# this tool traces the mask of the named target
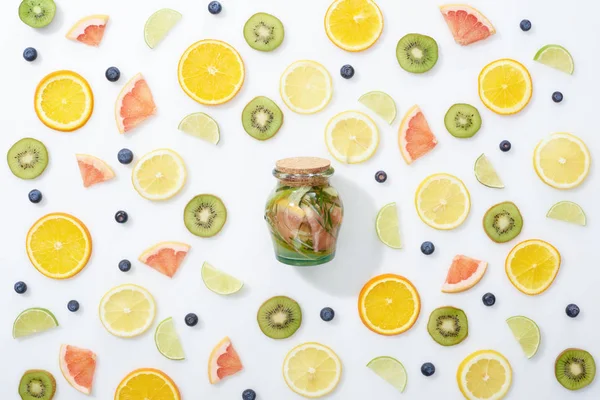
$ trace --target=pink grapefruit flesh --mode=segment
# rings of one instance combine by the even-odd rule
[[[209,380],[212,385],[227,377],[235,374],[242,370],[243,368],[240,358],[233,346],[229,338],[225,337],[212,351],[209,360],[208,370]]]
[[[89,350],[69,345],[62,345],[60,349],[60,357],[59,361],[62,374],[72,387],[85,394],[89,395],[92,391],[92,387],[96,365],[96,354]]]
[[[113,170],[102,160],[94,156],[83,154],[76,154],[78,165],[83,182],[84,187],[86,188],[101,182],[107,181],[115,177]]]
[[[437,144],[437,140],[430,128],[424,115],[418,106],[413,106],[407,113],[400,126],[398,134],[398,140],[401,153],[405,161],[409,164],[420,158],[432,150]]]
[[[145,251],[139,258],[140,261],[161,273],[172,278],[179,268],[190,249],[189,245],[183,243],[173,242],[164,242],[156,245]]]
[[[442,292],[449,293],[456,293],[468,290],[480,281],[485,273],[487,268],[487,262],[478,260],[462,255],[457,255],[453,260],[452,264],[449,269],[445,282],[442,287]]]
[[[120,93],[115,106],[115,116],[118,128],[120,133],[129,132],[148,118],[156,113],[156,106],[153,99],[152,93],[146,81],[140,72],[127,83]]]
[[[490,21],[482,14],[477,10],[469,6],[457,4],[459,5],[448,5],[440,7],[440,9],[448,26],[452,33],[455,41],[460,45],[465,46],[488,38],[496,32]]]
[[[103,38],[106,25],[110,17],[106,15],[93,15],[81,19],[72,27],[66,35],[67,38],[76,41],[92,46],[99,46]]]

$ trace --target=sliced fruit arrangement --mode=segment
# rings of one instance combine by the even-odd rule
[[[514,239],[520,234],[523,227],[523,219],[519,209],[514,203],[506,201],[492,206],[485,214],[483,220],[483,227],[485,232],[490,239],[497,243],[505,243]]]
[[[143,400],[147,399],[174,400],[181,400],[181,396],[177,386],[170,377],[160,370],[148,368],[134,370],[121,381],[115,392],[114,400]]]
[[[190,114],[183,118],[179,124],[178,129],[181,131],[209,142],[216,145],[220,139],[220,132],[218,124],[213,118],[206,114],[201,112],[200,112]]]
[[[412,327],[418,318],[421,306],[419,294],[411,282],[403,276],[392,274],[383,274],[373,278],[365,284],[360,293],[358,301],[358,307],[359,315],[364,325],[374,332],[383,335],[399,335]]]
[[[504,183],[498,175],[489,158],[485,154],[481,154],[477,159],[475,163],[474,168],[475,176],[478,181],[485,186],[492,188],[496,188],[500,189],[505,187]]]
[[[534,60],[548,66],[569,74],[573,74],[574,70],[574,61],[568,50],[562,46],[554,44],[550,44],[542,47],[534,56]]]
[[[550,244],[544,241],[536,239],[532,239],[517,244],[510,252],[507,257],[505,265],[505,270],[508,277],[512,284],[520,291],[528,295],[538,295],[548,289],[556,277],[560,267],[561,261],[561,256],[557,249]]]
[[[32,138],[23,138],[12,145],[7,154],[7,159],[8,165],[12,173],[17,177],[23,179],[33,179],[41,175],[46,168],[49,160],[49,156],[46,146],[41,142]]]
[[[219,197],[209,194],[200,194],[191,199],[187,204],[184,210],[184,223],[187,229],[194,235],[205,238],[211,237],[217,235],[223,228],[227,220],[227,210],[223,202]]]
[[[40,308],[29,308],[20,313],[14,321],[13,326],[12,334],[15,339],[39,333],[58,327],[59,323],[53,313],[46,309]]]
[[[442,292],[447,293],[457,293],[465,291],[471,288],[481,280],[486,272],[488,263],[484,261],[479,260],[462,255],[457,255],[454,258],[448,272],[445,282],[442,286]]]
[[[440,10],[454,38],[455,42],[463,46],[468,45],[486,39],[497,32],[491,22],[480,12],[474,8],[464,4],[448,4],[440,7]]]
[[[322,65],[314,61],[308,60],[301,60],[293,63],[286,68],[280,79],[280,94],[286,106],[296,113],[305,114],[311,114],[322,110],[328,105],[332,97],[333,91],[332,79],[326,68]]]
[[[83,182],[84,187],[89,187],[93,185],[113,179],[115,175],[113,171],[107,163],[97,157],[85,154],[76,154],[76,157],[78,165]]]
[[[138,73],[128,81],[121,91],[115,103],[115,117],[118,129],[121,134],[131,131],[148,118],[156,113],[156,107],[151,90],[142,74]]]
[[[226,337],[216,345],[211,352],[208,364],[208,375],[210,384],[214,384],[229,376],[233,375],[241,371],[243,367],[239,356],[228,337]]]
[[[534,151],[533,161],[535,170],[542,181],[548,185],[558,189],[570,189],[579,186],[586,178],[590,170],[591,162],[591,155],[585,143],[578,137],[569,133],[555,133],[539,142]]]
[[[328,347],[318,343],[310,342],[301,344],[292,349],[287,355],[283,363],[283,375],[286,383],[291,390],[302,396],[310,398],[319,398],[327,395],[334,391],[340,381],[342,373],[342,366],[341,361],[335,352]]]
[[[181,265],[184,259],[192,246],[179,242],[161,242],[145,250],[138,258],[141,262],[149,266],[159,272],[169,277],[173,277]]]
[[[139,286],[131,284],[124,284],[110,289],[102,298],[100,302],[99,311],[100,320],[107,331],[116,336],[124,338],[130,338],[140,335],[150,328],[155,318],[156,310],[154,299],[150,293],[145,289]]]
[[[404,392],[407,382],[407,373],[401,362],[392,357],[386,356],[380,356],[382,357],[377,357],[370,361],[366,366],[370,369],[400,392]]]
[[[437,43],[432,37],[416,33],[409,33],[401,38],[397,44],[396,51],[396,55],[399,65],[406,71],[412,73],[424,73],[432,69],[438,61],[438,47]]]
[[[577,204],[573,202],[567,201],[560,201],[552,206],[548,212],[546,216],[550,218],[579,225],[584,226],[586,225],[586,216],[582,208]]]
[[[541,335],[538,325],[532,320],[523,316],[515,316],[507,319],[507,323],[515,338],[519,343],[527,358],[532,358],[537,353],[541,340]]]
[[[154,338],[158,351],[167,358],[173,360],[185,360],[185,354],[175,327],[172,317],[169,317],[159,323],[156,329]]]
[[[56,381],[54,377],[50,372],[43,370],[26,370],[19,383],[18,392],[22,400],[53,400],[56,390]]]
[[[334,116],[328,123],[325,129],[325,139],[327,147],[331,155],[341,162],[349,164],[354,164],[363,162],[371,158],[378,148],[379,142],[379,132],[377,127],[373,120],[364,113],[357,111],[345,111]]]
[[[282,112],[275,102],[268,98],[263,96],[259,96],[251,100],[242,111],[242,124],[245,131],[252,137],[258,140],[267,140],[273,137],[279,130],[283,123],[284,117]]]
[[[91,116],[94,106],[94,97],[91,89],[87,81],[80,75],[72,71],[65,70],[61,70],[49,74],[41,80],[36,89],[34,97],[35,112],[42,123],[48,127],[60,131],[69,132],[80,128],[85,125]]]
[[[397,249],[402,248],[402,244],[400,234],[397,208],[396,203],[389,203],[382,208],[378,213],[376,219],[376,228],[377,234],[382,243],[392,248]]]
[[[63,375],[69,384],[78,391],[87,395],[91,394],[96,366],[96,354],[90,350],[68,345],[61,345],[59,357],[60,368]]]
[[[470,210],[470,195],[466,187],[462,181],[453,175],[442,173],[429,176],[423,180],[416,191],[415,202],[417,212],[422,221],[433,228],[441,230],[447,230],[454,229],[461,225],[466,219]]]
[[[22,0],[18,11],[21,21],[33,28],[42,28],[50,24],[54,19],[56,12],[56,3],[52,0]]]
[[[533,86],[530,74],[526,67],[517,61],[510,59],[500,59],[492,62],[483,68],[479,76],[478,83],[479,96],[484,105],[489,109],[497,114],[506,115],[518,113],[527,106],[531,98],[533,90]]]
[[[51,213],[37,220],[27,233],[26,242],[26,248],[29,259],[34,267],[45,276],[55,279],[66,279],[78,274],[87,264],[92,252],[92,239],[86,226],[78,219],[68,214],[60,213]]]
[[[228,274],[217,269],[207,262],[204,262],[202,266],[201,273],[202,279],[207,288],[215,293],[222,295],[228,295],[236,293],[241,290],[243,286],[243,282],[236,278]]]
[[[455,307],[447,306],[434,309],[430,315],[427,327],[427,330],[433,340],[443,346],[453,346],[459,344],[468,337],[468,320],[464,311]]]
[[[148,18],[144,27],[144,39],[149,48],[154,49],[167,35],[182,18],[182,14],[175,10],[167,8],[164,8],[157,11]]]
[[[217,40],[201,40],[191,45],[180,58],[178,69],[178,78],[180,86],[189,97],[201,104],[208,105],[217,105],[225,103],[234,98],[241,88],[244,82],[245,76],[244,64],[237,50],[227,43]]]
[[[99,46],[103,38],[106,26],[109,19],[109,15],[92,15],[85,17],[76,22],[66,35],[66,38],[71,40],[80,42],[87,45],[94,46]]]
[[[391,125],[396,117],[397,111],[395,102],[391,96],[381,91],[372,91],[362,95],[358,101],[362,104],[367,107],[378,115]]]
[[[409,164],[429,153],[438,143],[436,138],[431,130],[425,117],[419,106],[415,105],[407,112],[402,121],[398,131],[398,143],[402,157]]]
[[[574,348],[569,348],[559,354],[555,362],[555,377],[560,384],[567,389],[572,390],[578,390],[587,386],[593,382],[596,372],[596,365],[593,356],[585,350]]]
[[[257,320],[260,330],[268,337],[274,339],[284,339],[290,337],[300,328],[302,321],[302,312],[298,303],[294,300],[285,296],[275,296],[264,302],[260,307],[257,313]]]
[[[244,37],[249,46],[255,50],[267,52],[272,51],[280,46],[284,39],[285,33],[283,24],[278,18],[270,14],[262,12],[258,12],[250,17],[245,24],[243,29]]]
[[[512,381],[512,369],[510,363],[503,355],[496,351],[492,350],[480,350],[471,354],[464,359],[459,366],[457,373],[458,387],[467,400],[500,400],[506,396],[510,388]]]
[[[478,110],[470,104],[458,103],[451,106],[447,112],[444,119],[445,127],[452,136],[459,138],[469,138],[474,136],[479,130],[482,124],[482,120]]]
[[[371,0],[335,0],[329,7],[325,16],[325,28],[327,36],[335,45],[344,50],[356,52],[365,50],[373,45],[379,38],[383,30],[384,20],[383,15],[375,2]]]
[[[180,155],[171,149],[157,149],[146,154],[138,160],[132,171],[132,180],[135,190],[143,197],[149,200],[158,201],[166,200],[174,196],[182,189],[186,182],[187,172],[184,162]]]

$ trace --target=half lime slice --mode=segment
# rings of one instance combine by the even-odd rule
[[[402,248],[402,245],[399,228],[398,215],[396,203],[389,203],[382,208],[378,213],[376,219],[376,229],[378,237],[383,243],[392,248],[397,249]]]
[[[13,338],[19,338],[46,331],[59,325],[57,320],[53,314],[49,310],[41,308],[28,308],[18,315],[13,325]]]
[[[179,22],[182,17],[180,13],[171,9],[165,8],[160,10],[159,10],[150,16],[146,22],[144,29],[144,38],[147,45],[153,50],[164,38],[173,27]]]
[[[366,366],[383,379],[396,388],[399,392],[403,392],[405,390],[407,382],[407,374],[403,365],[397,360],[388,356],[383,356],[372,359]]]
[[[190,114],[183,118],[178,127],[178,129],[186,133],[207,141],[213,144],[217,144],[220,139],[220,134],[218,125],[215,120],[206,114],[201,112],[199,112]]]
[[[536,61],[569,74],[573,74],[574,70],[574,62],[572,57],[566,48],[555,44],[550,44],[543,47],[535,54],[534,59]]]
[[[176,331],[172,316],[160,322],[156,329],[154,338],[157,348],[162,355],[171,360],[185,360],[185,355],[182,346]]]
[[[362,95],[359,99],[359,102],[366,106],[382,118],[391,125],[395,118],[397,112],[396,105],[392,97],[385,93],[380,91],[372,91]]]
[[[537,353],[541,340],[541,335],[538,325],[532,320],[523,316],[515,316],[507,319],[507,323],[515,338],[522,348],[527,358],[532,358]]]
[[[238,292],[243,286],[243,282],[234,277],[215,268],[207,262],[205,262],[202,267],[201,273],[203,282],[209,290],[221,295],[229,295]]]
[[[586,216],[582,208],[577,204],[573,202],[567,201],[560,201],[552,206],[548,212],[546,216],[550,218],[583,226],[587,225],[586,224]]]
[[[493,188],[503,188],[505,187],[502,181],[491,163],[487,157],[483,154],[478,157],[475,163],[474,170],[476,178],[480,183],[488,187]]]

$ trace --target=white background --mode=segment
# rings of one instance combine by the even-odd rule
[[[487,41],[463,48],[455,44],[439,10],[440,0],[406,1],[379,0],[385,19],[384,33],[374,47],[356,55],[339,50],[326,37],[322,22],[329,1],[223,0],[224,11],[216,17],[206,11],[207,0],[86,1],[58,0],[57,19],[46,29],[34,30],[21,23],[17,15],[17,0],[0,3],[1,39],[0,152],[4,154],[17,139],[31,135],[48,146],[51,161],[44,175],[32,182],[15,178],[6,165],[0,166],[0,266],[2,273],[0,292],[0,398],[14,400],[22,371],[32,368],[49,369],[58,379],[58,400],[85,399],[60,376],[57,353],[61,342],[92,349],[99,355],[92,397],[110,400],[119,381],[134,368],[157,367],[172,376],[186,399],[240,399],[242,390],[253,387],[261,400],[296,399],[281,377],[281,364],[288,349],[308,340],[330,345],[341,357],[344,368],[342,381],[331,399],[461,399],[454,375],[461,360],[475,350],[489,348],[502,352],[510,360],[514,373],[510,399],[591,399],[600,396],[600,382],[573,394],[555,382],[553,368],[555,356],[566,347],[584,347],[600,361],[597,313],[599,301],[596,241],[599,235],[598,170],[594,163],[588,180],[577,190],[562,192],[542,184],[530,163],[535,143],[555,131],[569,131],[585,139],[594,157],[598,154],[598,74],[597,5],[591,0],[567,3],[556,0],[471,1],[493,21],[498,33]],[[332,183],[340,190],[347,209],[336,260],[324,266],[301,269],[276,262],[263,219],[263,205],[275,182],[270,170],[278,158],[305,155],[329,157],[322,137],[326,122],[338,112],[355,108],[370,113],[356,99],[369,90],[385,90],[396,100],[400,115],[391,127],[374,116],[382,139],[376,155],[363,165],[334,165],[337,171]],[[490,242],[480,225],[487,207],[506,199],[517,203],[526,221],[519,239],[540,238],[555,244],[564,258],[554,285],[541,296],[527,297],[512,287],[504,273],[504,257],[516,242],[500,245]],[[180,56],[191,43],[204,38],[224,39],[240,51],[246,66],[246,83],[235,99],[226,105],[208,108],[191,101],[178,86],[176,68]],[[86,223],[93,237],[93,255],[87,267],[73,279],[58,282],[40,275],[28,262],[24,246],[27,229],[42,215],[57,211],[70,212]],[[422,298],[421,316],[411,331],[396,337],[381,337],[365,329],[356,312],[357,293],[368,278],[386,271],[405,275],[417,286]],[[95,96],[95,111],[85,127],[73,133],[54,132],[40,123],[33,110],[33,91],[42,77],[57,69],[74,69],[89,81]],[[131,167],[118,164],[116,155],[123,146],[132,149],[137,158],[154,149],[168,147],[180,152],[188,168],[188,181],[182,192],[170,201],[156,204],[139,197],[130,184]],[[434,231],[419,220],[413,206],[414,190],[423,178],[440,171],[461,177],[472,194],[472,212],[463,227],[449,232]],[[535,90],[529,107],[514,117],[501,117],[486,110],[477,97],[477,73],[490,61],[507,56],[519,60],[531,70]],[[110,287],[129,282],[143,285],[155,296],[158,312],[152,331],[130,341],[113,337],[104,330],[97,315],[98,301]],[[286,109],[279,95],[279,76],[286,66],[299,59],[314,59],[328,67],[334,82],[334,98],[327,108],[314,116],[301,116]],[[114,101],[123,84],[137,72],[145,74],[159,110],[156,116],[128,135],[119,135],[113,116]],[[302,305],[304,320],[301,329],[288,340],[274,341],[262,335],[254,319],[262,301],[279,294],[291,296]],[[435,150],[409,167],[401,160],[396,138],[400,117],[414,104],[420,105],[440,143]],[[213,193],[223,198],[230,216],[222,233],[211,240],[191,236],[182,223],[182,211],[187,201],[198,193]],[[239,117],[245,104],[257,94],[275,99],[286,115],[282,130],[271,141],[257,142],[243,131]],[[411,75],[400,68],[394,55],[397,40],[409,31],[433,35],[440,47],[440,58],[434,69],[425,75]],[[469,317],[469,338],[456,347],[442,348],[425,331],[430,311],[445,304],[463,308]],[[254,51],[244,41],[241,28],[248,17],[261,10],[280,17],[287,31],[283,45],[271,54]],[[478,285],[463,294],[441,294],[440,288],[452,259],[458,253],[489,261],[488,272]],[[164,240],[184,241],[193,247],[176,276],[171,280],[135,260],[149,246]],[[212,387],[207,380],[207,359],[213,345],[229,334],[244,363],[245,371]],[[442,118],[449,106],[460,101],[478,106],[484,120],[482,130],[471,140],[456,140],[445,131]],[[18,341],[11,339],[12,321],[21,310],[37,305],[52,310],[61,324],[58,329]],[[374,221],[378,208],[392,201],[398,202],[405,249],[399,251],[386,248],[375,236]],[[73,22],[95,12],[111,15],[101,47],[95,49],[63,38]],[[154,51],[143,43],[143,23],[154,11],[167,6],[182,12],[183,20]],[[540,324],[543,340],[537,356],[527,361],[504,321],[512,315],[526,315]],[[155,348],[152,332],[158,321],[173,315],[187,356],[186,361],[167,361]],[[216,147],[177,131],[178,122],[187,114],[198,111],[208,112],[221,126],[221,142]],[[242,293],[222,298],[204,288],[199,271],[204,260],[246,281]],[[116,180],[87,189],[83,188],[74,153],[90,153],[107,161],[116,172]],[[410,380],[402,396],[364,366],[380,354],[396,357],[405,365]],[[561,43],[572,52],[577,66],[572,77],[531,61],[538,48],[549,43]],[[560,199],[578,202],[588,214],[588,227],[575,226],[544,218],[548,208]],[[485,151],[506,184],[505,190],[488,189],[477,182],[473,173],[473,161]],[[327,305],[336,309],[336,319],[328,324],[319,319],[319,310]],[[121,68],[121,81],[111,84],[103,73],[111,65]],[[418,251],[422,240],[433,240],[437,251],[428,258]],[[33,64],[22,60],[23,49],[36,46],[40,56]],[[573,301],[583,310],[577,319],[568,319],[563,309]],[[357,70],[352,80],[341,79],[338,69],[348,62]],[[428,360],[437,365],[434,377],[422,377],[419,366]],[[42,204],[28,202],[27,193],[35,187],[45,194]],[[197,312],[201,322],[193,329],[182,322],[187,312]],[[119,208],[128,211],[131,221],[121,226],[112,218]],[[498,297],[495,307],[483,307],[481,296],[490,290]],[[116,266],[123,257],[133,261],[132,272],[122,274]],[[17,295],[11,287],[19,279],[28,283],[27,295]],[[384,186],[375,182],[372,175],[381,168],[390,176]],[[521,18],[530,18],[534,27],[527,34],[518,29]],[[80,301],[81,311],[71,314],[65,306],[71,298]],[[497,143],[509,138],[514,150],[501,154]],[[550,100],[554,90],[562,90],[566,99],[559,105]]]

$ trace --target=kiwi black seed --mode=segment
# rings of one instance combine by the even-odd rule
[[[276,17],[270,14],[259,12],[250,17],[244,26],[244,37],[246,41],[253,49],[266,52],[271,51],[280,46],[284,38],[284,27],[281,21]]]
[[[223,227],[227,219],[227,209],[219,197],[209,194],[202,194],[196,196],[189,201],[184,210],[184,222],[187,229],[194,235],[202,237],[212,237],[219,233]]]
[[[279,130],[283,123],[283,114],[280,108],[269,98],[262,96],[256,97],[247,104],[242,113],[242,124],[246,132],[255,139],[262,140],[266,140],[272,138]]]
[[[300,327],[302,320],[302,313],[299,304],[291,298],[284,296],[277,296],[271,298],[263,303],[259,309],[257,315],[258,324],[262,332],[268,337],[274,339],[284,339],[293,335]]]
[[[9,150],[7,154],[7,162],[12,173],[16,176],[22,179],[34,179],[43,173],[46,168],[49,159],[47,149],[43,143],[33,138],[23,138],[14,144]]]
[[[23,375],[20,381],[18,391],[22,400],[51,400],[54,396],[56,389],[56,380],[50,372],[43,370],[28,370]]]
[[[505,243],[517,237],[521,231],[523,226],[523,218],[517,206],[511,202],[502,202],[491,207],[484,216],[483,221],[483,226],[484,230],[490,239],[498,243]]]
[[[562,386],[570,390],[579,390],[589,385],[594,380],[596,372],[596,367],[594,359],[590,353],[584,350],[575,348],[569,348],[560,353],[555,362],[555,377]]]
[[[438,59],[438,46],[436,41],[431,37],[425,35],[414,33],[403,36],[398,42],[396,50],[396,57],[401,67],[405,70],[412,73],[423,73],[428,71],[434,67]]]
[[[446,128],[451,135],[458,138],[469,138],[475,135],[479,131],[482,122],[481,117],[478,111],[474,106],[467,104],[460,103],[452,105],[446,113],[444,121]]]
[[[466,315],[462,309],[449,306],[436,308],[430,315],[427,327],[428,332],[433,339],[442,346],[452,346],[461,343],[468,335],[468,320]]]
[[[22,21],[29,26],[35,28],[41,28],[46,26],[52,22],[56,13],[56,3],[52,0],[23,0],[19,7],[19,16]]]

